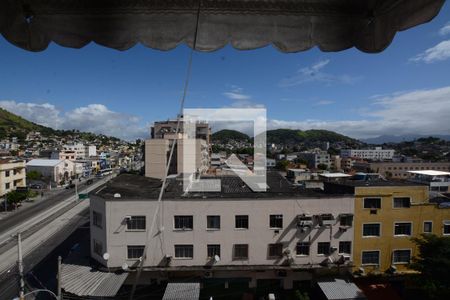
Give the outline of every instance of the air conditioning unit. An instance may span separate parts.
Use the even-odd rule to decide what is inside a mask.
[[[330,226],[334,224],[335,223],[335,219],[333,215],[331,214],[320,214],[322,215],[318,215],[317,217],[319,221],[319,225],[322,226]]]
[[[351,260],[351,256],[349,255],[342,255],[344,262],[350,262]]]
[[[212,272],[206,271],[208,272],[204,272],[204,278],[212,278],[213,276]]]
[[[303,230],[301,231],[305,231],[308,228],[312,228],[313,224],[313,218],[312,216],[303,214],[304,215],[298,215],[297,218],[297,227],[301,228]]]

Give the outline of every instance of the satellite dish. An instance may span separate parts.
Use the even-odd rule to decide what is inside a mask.
[[[220,261],[220,257],[217,255],[215,255],[214,258],[214,260],[216,263]]]
[[[103,255],[103,259],[107,261],[110,257],[110,254],[108,253],[104,253]]]
[[[129,267],[127,263],[123,263],[122,268],[124,271],[128,270]]]

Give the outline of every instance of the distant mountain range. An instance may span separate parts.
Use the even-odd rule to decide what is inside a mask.
[[[16,137],[21,141],[25,140],[27,134],[32,131],[39,131],[43,136],[50,137],[50,136],[63,137],[70,135],[75,135],[82,139],[89,141],[101,138],[104,140],[120,141],[120,139],[113,137],[109,137],[104,135],[87,132],[80,132],[76,130],[57,130],[34,123],[25,119],[2,108],[0,108],[0,139]]]
[[[434,137],[439,138],[443,140],[450,141],[450,135],[416,135],[410,134],[412,135],[402,135],[398,136],[394,135],[383,135],[376,137],[372,138],[362,139],[360,140],[368,144],[375,144],[394,143],[398,143],[408,141],[412,141],[416,140],[420,138],[426,138],[431,136]]]
[[[306,131],[290,129],[276,129],[267,131],[267,142],[271,143],[288,145],[292,145],[306,143],[322,143],[329,142],[331,143],[342,142],[349,145],[356,144],[361,144],[361,142],[357,140],[344,135],[342,135],[332,131],[322,130],[306,130]],[[245,134],[238,131],[225,129],[227,130],[221,130],[212,134],[212,140],[215,142],[226,143],[232,140],[240,142],[248,142],[252,140],[252,138]]]

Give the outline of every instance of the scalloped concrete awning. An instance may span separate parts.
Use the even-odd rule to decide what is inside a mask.
[[[429,21],[437,15],[445,1],[441,0],[231,0],[55,0],[0,0],[0,32],[8,41],[21,48],[32,51],[41,51],[46,49],[51,41],[64,47],[80,48],[92,42],[119,50],[126,50],[139,43],[154,49],[171,50],[183,42],[192,47],[199,8],[199,23],[196,49],[202,51],[213,51],[230,44],[237,49],[244,50],[259,48],[271,44],[282,52],[298,52],[317,46],[323,51],[338,51],[354,47],[365,52],[381,52],[389,45],[397,32]]]

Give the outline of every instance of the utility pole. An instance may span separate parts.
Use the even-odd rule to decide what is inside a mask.
[[[22,252],[21,233],[18,233],[17,237],[18,239],[18,265],[20,281],[19,282],[19,298],[20,300],[24,300],[24,282],[23,267]]]
[[[58,300],[62,300],[61,287],[61,263],[62,259],[61,256],[58,256],[58,260],[57,275],[57,294]]]

